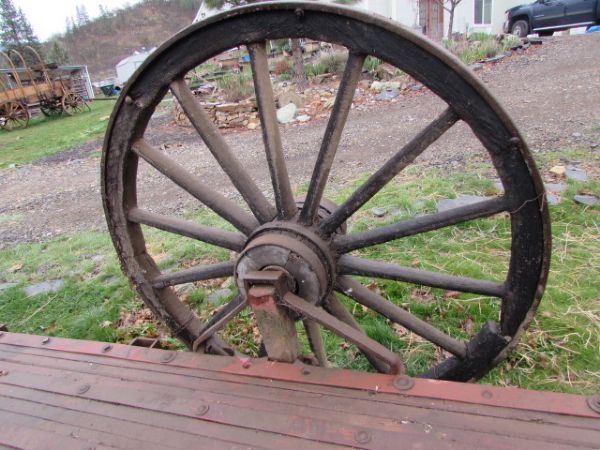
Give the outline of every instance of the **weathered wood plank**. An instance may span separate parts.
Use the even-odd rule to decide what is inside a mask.
[[[231,392],[232,387],[229,383],[248,386],[250,392],[259,395],[262,387],[268,394],[273,388],[282,389],[290,395],[289,401],[317,398],[325,394],[335,399],[335,403],[342,410],[348,410],[363,402],[368,405],[377,403],[377,410],[387,407],[383,404],[401,405],[405,407],[414,406],[419,410],[433,410],[437,415],[437,411],[457,412],[495,418],[507,418],[526,422],[545,423],[575,428],[585,428],[587,424],[598,424],[595,420],[556,414],[541,413],[534,411],[492,407],[485,405],[477,405],[476,411],[469,403],[444,401],[436,398],[428,398],[426,402],[419,398],[415,398],[408,395],[391,395],[379,391],[375,394],[375,386],[361,390],[340,388],[308,383],[296,383],[292,384],[274,379],[266,379],[235,375],[221,371],[224,365],[221,361],[228,358],[195,356],[198,363],[192,370],[178,366],[150,363],[88,354],[84,355],[45,349],[6,345],[0,345],[0,352],[15,352],[21,355],[32,355],[37,365],[47,359],[54,360],[59,367],[67,361],[79,362],[95,373],[98,365],[130,369],[134,369],[132,373],[139,371],[147,374],[156,372],[170,375],[166,378],[169,383],[179,382],[174,375],[190,377],[201,383],[197,388],[211,390],[215,392]],[[188,377],[182,380],[185,386],[189,386]],[[217,370],[210,370],[213,365]]]
[[[478,405],[472,400],[473,384],[464,401],[428,394],[421,385],[419,396],[408,391],[393,393],[388,384],[394,377],[372,374],[358,375],[343,371],[325,371],[317,367],[301,377],[295,377],[296,367],[277,365],[270,378],[261,372],[261,362],[256,360],[243,376],[235,359],[180,352],[166,364],[164,358],[170,352],[135,348],[115,344],[103,353],[99,343],[53,339],[42,344],[42,338],[5,333],[0,338],[0,396],[0,424],[11,424],[12,441],[0,438],[1,445],[31,448],[17,439],[15,430],[26,430],[45,439],[49,432],[68,440],[62,448],[71,448],[67,430],[82,430],[77,435],[95,447],[99,444],[122,448],[233,448],[243,446],[255,448],[398,448],[399,438],[406,444],[417,443],[427,448],[595,448],[600,440],[600,422],[593,415],[578,409],[582,397],[560,396],[578,416],[544,412],[539,404],[532,410],[518,402],[503,406],[497,398],[497,404]],[[454,383],[426,382],[447,389],[461,390],[467,386]],[[494,397],[507,391],[492,388]],[[556,393],[551,395],[552,405],[557,401]]]
[[[42,367],[57,368],[67,371],[123,377],[122,364],[127,364],[127,379],[183,387],[190,387],[196,390],[225,394],[234,394],[248,398],[263,398],[276,399],[288,405],[313,405],[315,397],[323,399],[322,407],[326,407],[334,412],[354,411],[377,417],[392,417],[398,405],[402,405],[405,412],[418,421],[444,425],[446,417],[452,417],[454,425],[473,420],[470,416],[488,420],[491,431],[497,432],[505,422],[507,430],[512,430],[514,425],[524,421],[552,425],[552,430],[558,430],[562,426],[570,428],[585,428],[587,424],[596,423],[591,419],[578,420],[564,415],[532,413],[511,410],[510,414],[497,414],[498,411],[507,411],[496,408],[478,407],[475,412],[464,409],[450,407],[448,402],[437,405],[434,399],[414,404],[408,396],[392,396],[384,394],[372,395],[373,392],[343,390],[332,388],[323,388],[317,385],[305,385],[258,379],[200,370],[193,371],[164,365],[152,365],[108,358],[87,356],[84,361],[66,359],[68,354],[44,350],[41,354],[30,354],[36,349],[24,349],[13,355],[0,345],[0,360],[9,360]],[[396,405],[387,403],[389,398],[397,400]],[[438,411],[445,411],[449,414],[441,415]]]

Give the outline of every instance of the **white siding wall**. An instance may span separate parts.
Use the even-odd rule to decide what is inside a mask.
[[[362,0],[351,6],[364,9],[370,12],[382,15],[393,20],[397,21],[406,26],[411,28],[417,26],[418,22],[418,0]]]
[[[527,0],[492,0],[492,19],[490,25],[474,25],[474,10],[475,0],[462,0],[457,7],[455,11],[455,16],[453,26],[454,32],[464,32],[468,30],[469,32],[480,31],[490,33],[498,33],[502,32],[502,27],[504,20],[504,14],[507,9],[521,4],[528,3]],[[449,14],[445,11],[444,20],[447,25],[449,18]]]
[[[501,33],[504,19],[504,12],[511,7],[530,2],[534,0],[492,0],[492,17],[491,24],[485,25],[474,25],[474,0],[462,0],[456,8],[453,27],[454,32],[477,31],[492,33]],[[397,21],[408,27],[416,27],[418,23],[418,0],[362,0],[353,6],[367,10],[387,17]],[[446,34],[449,18],[449,13],[444,10],[444,35]]]

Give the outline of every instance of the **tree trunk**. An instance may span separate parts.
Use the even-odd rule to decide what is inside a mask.
[[[304,70],[303,59],[300,41],[298,38],[291,39],[293,61],[294,63],[294,80],[297,86],[297,91],[302,92],[306,89],[307,85],[307,79]]]
[[[454,18],[455,6],[453,3],[449,12],[449,18],[448,31],[447,38],[452,41],[453,33],[453,22]]]

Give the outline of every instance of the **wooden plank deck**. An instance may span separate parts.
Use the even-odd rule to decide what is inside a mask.
[[[427,449],[464,448],[537,449],[600,448],[599,397],[586,397],[471,384],[462,384],[275,363],[261,360],[244,360],[105,343],[42,337],[0,332],[0,447],[35,449],[167,448],[204,449],[293,448],[304,449],[357,448],[382,449]]]

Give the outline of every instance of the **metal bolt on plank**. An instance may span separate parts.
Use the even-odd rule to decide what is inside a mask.
[[[409,377],[404,375],[400,375],[400,376],[395,377],[393,381],[393,385],[396,389],[401,390],[407,390],[411,389],[414,385],[414,383],[413,379]]]
[[[161,357],[161,363],[169,363],[173,361],[176,357],[176,353],[175,352],[171,352],[167,354],[166,354]]]
[[[77,393],[81,395],[84,394],[90,390],[91,386],[90,384],[85,384],[83,385],[82,385],[78,388]]]
[[[209,405],[204,404],[202,405],[201,405],[197,408],[196,413],[197,416],[201,416],[205,414],[209,411]]]
[[[356,432],[354,437],[356,442],[360,444],[365,444],[369,443],[372,439],[372,433],[369,431],[365,430],[361,430],[361,431]]]

